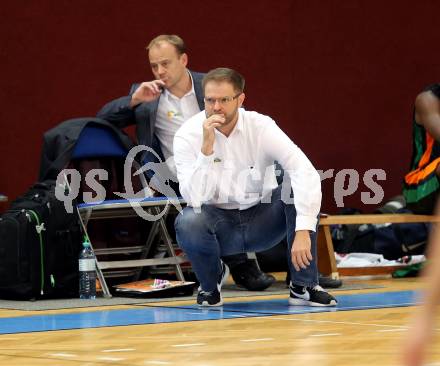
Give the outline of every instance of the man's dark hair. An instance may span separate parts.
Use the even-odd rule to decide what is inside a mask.
[[[228,68],[217,68],[208,72],[203,78],[202,83],[202,87],[204,91],[206,84],[210,81],[221,82],[225,81],[233,85],[235,91],[242,93],[244,90],[245,84],[245,80],[243,76],[235,70]]]

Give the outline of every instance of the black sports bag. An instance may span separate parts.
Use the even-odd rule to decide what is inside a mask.
[[[0,298],[7,299],[27,300],[45,298],[78,297],[78,255],[81,249],[82,235],[76,210],[71,213],[66,212],[63,202],[56,199],[55,194],[55,182],[47,181],[36,184],[25,194],[12,202],[10,209],[1,216],[0,221]]]

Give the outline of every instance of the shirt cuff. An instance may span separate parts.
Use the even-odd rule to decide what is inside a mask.
[[[313,216],[297,216],[296,219],[296,224],[295,231],[304,230],[309,230],[315,232],[316,230],[317,220],[318,222],[317,217]]]
[[[200,152],[197,158],[196,165],[196,167],[199,167],[208,166],[214,162],[214,153],[208,156],[205,155],[201,152]]]

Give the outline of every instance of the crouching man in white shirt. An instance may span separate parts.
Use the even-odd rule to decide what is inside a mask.
[[[316,238],[317,218],[320,210],[321,196],[320,176],[304,154],[276,124],[270,117],[254,112],[246,111],[241,107],[245,98],[244,89],[245,79],[236,71],[226,68],[217,68],[204,75],[203,83],[205,110],[190,118],[177,132],[174,139],[174,155],[181,194],[189,205],[177,216],[175,224],[178,244],[186,253],[200,283],[197,303],[202,306],[222,306],[221,285],[228,275],[228,269],[219,256],[265,250],[277,244],[286,236],[289,247],[288,259],[291,276],[289,305],[332,306],[337,304],[336,299],[318,286]],[[275,160],[279,163],[285,171],[283,184],[279,186],[276,179]]]

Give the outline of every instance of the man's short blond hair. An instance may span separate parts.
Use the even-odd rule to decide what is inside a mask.
[[[182,38],[177,35],[160,35],[151,40],[150,42],[146,48],[148,52],[148,50],[162,42],[167,42],[174,46],[178,54],[181,55],[186,52],[186,46]]]

